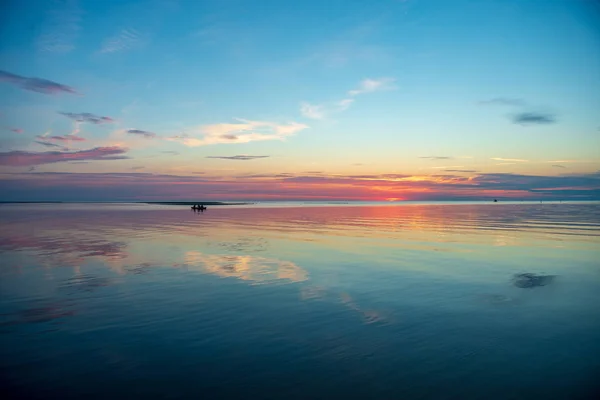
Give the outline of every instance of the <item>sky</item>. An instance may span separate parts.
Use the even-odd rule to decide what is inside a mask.
[[[593,0],[310,0],[293,2],[269,0],[152,0],[138,1],[104,0],[5,0],[0,6],[0,201],[333,200],[367,200],[371,201],[529,199],[600,200],[600,2]]]

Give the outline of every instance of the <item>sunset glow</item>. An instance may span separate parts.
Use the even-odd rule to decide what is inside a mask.
[[[230,2],[156,0],[127,4],[117,1],[37,2],[35,6],[13,1],[3,10],[5,34],[0,41],[0,201],[83,200],[307,200],[326,199],[379,201],[489,199],[560,199],[587,200],[600,198],[600,121],[596,115],[600,105],[598,10],[593,1],[552,0],[541,9],[539,2],[402,1],[325,3],[310,1],[292,7],[287,2],[261,1],[259,5]]]

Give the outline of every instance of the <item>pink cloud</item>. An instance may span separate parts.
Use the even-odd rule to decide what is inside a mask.
[[[69,86],[45,79],[33,77],[31,78],[22,76],[4,71],[0,71],[0,82],[5,82],[10,83],[22,89],[47,94],[54,94],[65,93],[78,94],[76,90]]]
[[[9,130],[15,133],[21,134],[25,131],[23,129],[19,128],[9,128]]]
[[[13,166],[30,166],[53,163],[62,162],[86,160],[114,160],[125,159],[129,157],[123,155],[128,150],[115,146],[109,147],[99,147],[86,150],[76,151],[55,151],[41,152],[13,151],[0,153],[0,165]]]
[[[382,200],[395,199],[412,200],[524,198],[555,196],[558,190],[562,199],[578,197],[597,198],[600,193],[600,174],[591,174],[560,176],[542,176],[503,174],[481,174],[468,178],[451,175],[412,176],[396,174],[329,176],[320,177],[302,176],[252,176],[244,175],[235,177],[162,175],[147,173],[41,173],[13,174],[0,178],[0,186],[5,192],[56,193],[87,196],[91,199],[162,200],[252,200],[279,199],[312,200],[322,199],[339,200]]]

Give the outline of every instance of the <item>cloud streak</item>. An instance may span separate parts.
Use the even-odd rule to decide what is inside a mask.
[[[66,134],[68,135],[56,136],[47,136],[41,135],[37,136],[37,138],[42,140],[49,141],[59,141],[64,142],[79,141],[77,142],[85,141],[86,139],[80,136],[75,135],[71,134]]]
[[[362,81],[357,89],[351,90],[348,93],[348,95],[353,96],[377,91],[394,89],[395,88],[393,84],[396,80],[393,78],[387,78],[371,79],[369,78]]]
[[[153,139],[157,137],[157,135],[155,133],[147,131],[136,129],[130,129],[126,131],[128,134],[135,135],[143,137],[147,139]]]
[[[81,16],[82,12],[77,6],[76,1],[70,0],[66,0],[57,8],[50,10],[47,14],[47,18],[45,23],[42,27],[42,33],[38,38],[36,43],[39,50],[44,52],[61,53],[66,53],[72,51],[75,47],[74,43],[80,30]]]
[[[22,89],[39,93],[55,95],[60,93],[79,94],[76,90],[69,86],[48,80],[34,77],[32,78],[26,77],[0,70],[0,82],[6,82]]]
[[[494,157],[496,158],[491,158],[491,160],[509,162],[527,162],[530,160],[518,159],[506,158]]]
[[[116,122],[112,118],[105,116],[99,116],[89,113],[80,113],[62,112],[58,113],[77,122],[86,122],[99,125],[100,124],[111,123]]]
[[[346,95],[350,96],[334,102],[321,104],[314,104],[307,102],[302,102],[300,106],[300,111],[303,116],[307,118],[319,120],[324,119],[329,115],[347,110],[354,102],[356,96],[372,92],[394,89],[393,83],[396,79],[390,78],[369,79],[371,78],[362,81],[357,89],[350,90]]]
[[[194,147],[217,144],[236,144],[257,141],[283,140],[309,127],[304,124],[293,122],[283,124],[266,121],[255,121],[242,119],[238,119],[236,123],[225,123],[201,126],[192,130],[193,135],[186,134],[169,137],[167,140],[175,141],[190,147]]]
[[[240,155],[236,155],[234,156],[207,156],[206,158],[216,159],[235,160],[240,160],[244,161],[251,160],[266,158],[271,157],[264,155],[260,156]]]
[[[98,147],[86,150],[74,151],[59,151],[39,152],[17,151],[4,152],[0,153],[0,165],[17,167],[30,166],[62,162],[88,160],[117,160],[129,158],[123,154],[125,154],[127,150],[123,148],[113,146],[111,147]],[[57,146],[56,144],[50,143],[50,145]]]
[[[59,148],[63,150],[68,150],[68,149],[61,145],[42,140],[36,140],[34,142],[43,146],[48,147]]]
[[[554,115],[546,113],[526,112],[522,112],[524,113],[519,113],[513,116],[512,119],[513,123],[523,125],[544,125],[556,123],[556,118]]]
[[[141,43],[142,36],[140,32],[132,27],[123,29],[113,36],[105,40],[100,50],[100,53],[115,53],[120,52],[127,51],[136,47]]]

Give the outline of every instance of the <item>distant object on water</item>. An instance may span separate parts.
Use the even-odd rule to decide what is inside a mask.
[[[493,202],[497,202],[497,199],[494,199]]]
[[[514,285],[520,288],[532,288],[538,286],[545,286],[549,284],[554,280],[555,276],[553,275],[538,275],[531,273],[521,273],[514,275],[512,280]]]
[[[195,205],[191,207],[192,210],[197,211],[203,212],[207,208],[203,205]]]

